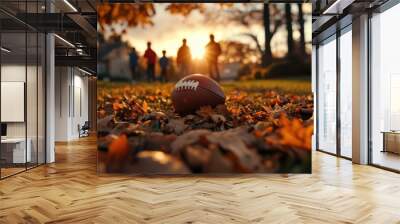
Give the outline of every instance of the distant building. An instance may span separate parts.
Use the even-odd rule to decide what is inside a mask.
[[[131,80],[131,72],[129,66],[129,62],[128,49],[124,47],[120,47],[120,48],[113,49],[106,57],[108,73],[111,80]]]
[[[103,79],[114,80],[131,80],[131,72],[129,68],[129,57],[128,53],[129,51],[129,47],[126,43],[118,41],[114,41],[112,42],[105,42],[100,45],[98,55],[98,73]]]
[[[238,76],[239,70],[241,65],[239,62],[235,62],[233,63],[228,63],[223,65],[221,69],[221,79],[224,80],[235,80]]]

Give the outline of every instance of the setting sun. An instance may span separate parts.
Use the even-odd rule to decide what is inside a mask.
[[[205,50],[205,48],[209,40],[209,31],[204,29],[199,29],[195,30],[186,30],[182,32],[179,33],[179,39],[187,39],[187,44],[190,49],[191,54],[193,59],[197,59],[199,60],[204,58]],[[181,45],[182,44],[178,42],[178,46],[177,47]],[[171,46],[173,45],[171,42]]]
[[[192,57],[195,59],[203,59],[205,51],[204,46],[206,45],[200,45],[194,44],[196,45],[192,45],[191,48]]]

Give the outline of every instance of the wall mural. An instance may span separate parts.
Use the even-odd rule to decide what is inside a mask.
[[[185,174],[266,173],[311,173],[311,139],[313,132],[313,96],[311,92],[311,4],[293,4],[225,3],[205,4],[199,3],[181,4],[177,3],[119,4],[106,3],[98,5],[98,104],[97,108],[98,124],[98,173],[151,174]]]

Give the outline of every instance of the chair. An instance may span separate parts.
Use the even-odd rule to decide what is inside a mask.
[[[89,135],[90,125],[89,121],[85,121],[85,122],[81,128],[79,124],[78,126],[79,138],[84,137],[90,136]]]

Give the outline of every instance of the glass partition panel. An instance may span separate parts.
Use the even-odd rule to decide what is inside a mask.
[[[318,105],[317,103],[318,111],[318,149],[324,151],[332,153],[336,153],[336,91],[336,41],[335,36],[331,38],[331,40],[320,45],[318,49]]]
[[[38,101],[38,86],[37,88],[38,80],[38,47],[38,36],[36,32],[27,32],[27,49],[28,57],[27,66],[27,77],[26,84],[27,92],[26,96],[27,112],[27,149],[31,148],[30,149],[30,160],[27,164],[28,168],[36,166],[38,162],[38,141],[37,137],[38,127],[38,118],[37,120],[38,112]]]
[[[400,33],[393,27],[398,27],[398,21],[400,21],[400,5],[397,5],[380,14],[374,15],[371,19],[371,27],[372,31],[371,44],[371,58],[372,62],[371,83],[371,109],[370,114],[372,123],[371,127],[372,153],[372,163],[381,166],[396,170],[400,170],[400,105],[399,101],[400,89],[400,64],[398,58],[398,54],[400,51],[400,46],[397,41],[400,39]]]
[[[4,178],[11,175],[46,162],[45,161],[45,61],[46,56],[45,49],[45,35],[31,26],[23,22],[27,19],[28,13],[40,13],[45,11],[45,0],[28,1],[22,0],[13,1],[9,0],[0,1],[0,7],[5,11],[0,11],[0,68],[1,94],[0,103],[1,138],[0,151],[0,178]],[[39,18],[33,15],[32,19]]]
[[[350,158],[352,157],[352,36],[351,27],[348,27],[351,29],[344,33],[340,37],[340,120],[341,124],[340,125],[341,129],[340,134],[340,143],[341,155]]]
[[[26,95],[26,79],[27,69],[26,62],[27,58],[26,37],[26,32],[15,33],[11,32],[3,32],[1,35],[2,52],[1,63],[1,113],[2,135],[1,144],[2,178],[22,171],[26,169],[26,162],[31,162],[31,148],[26,143],[26,114],[25,107],[26,103],[25,99]]]
[[[27,138],[28,150],[30,147],[31,155],[31,161],[26,164],[28,168],[34,167],[38,165],[38,71],[39,73],[38,66],[39,61],[38,52],[39,39],[38,32],[35,30],[27,28],[27,78],[26,82],[27,90],[26,97],[27,125]],[[39,5],[38,1],[30,1],[32,2],[27,2],[27,6],[25,11],[30,14],[34,13],[38,13],[39,9]],[[34,16],[29,19],[34,20],[38,20],[38,16]]]
[[[45,163],[45,106],[45,62],[46,58],[45,45],[45,35],[39,32],[38,37],[38,66],[37,87],[38,93],[37,99],[38,103],[37,107],[38,131],[37,141],[38,149],[38,164],[42,164]]]

